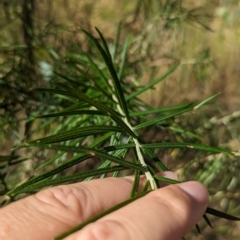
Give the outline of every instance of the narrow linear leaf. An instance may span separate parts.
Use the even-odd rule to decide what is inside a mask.
[[[131,169],[136,169],[144,172],[149,170],[139,164],[134,163],[126,161],[125,161],[122,159],[109,154],[105,151],[92,148],[80,147],[79,145],[77,152],[80,152],[87,153],[92,156],[97,156],[102,158],[107,159],[111,161]],[[58,145],[46,145],[35,143],[32,142],[31,145],[32,146],[44,148],[49,149],[54,149],[59,150],[60,146]],[[60,150],[63,151],[70,151],[72,147],[62,145]],[[75,148],[74,148],[75,150],[77,149]]]
[[[115,151],[121,149],[122,149],[126,148],[124,149],[131,148],[135,147],[135,144],[133,143],[128,143],[126,144],[116,145],[108,146],[104,147],[104,150],[109,152],[110,151]]]
[[[168,71],[161,76],[152,81],[148,84],[142,88],[134,92],[126,97],[127,102],[128,101],[139,95],[147,90],[151,88],[158,83],[163,80],[167,77],[173,72],[175,71],[175,70],[179,65],[179,63],[176,63],[174,64],[170,67]]]
[[[205,145],[189,143],[183,143],[173,142],[165,143],[159,142],[161,143],[157,143],[143,144],[140,146],[143,148],[189,148],[199,150],[216,153],[225,153],[231,155],[233,155],[233,153],[229,150],[217,147],[205,146]]]
[[[98,144],[98,140],[100,139],[97,139],[94,143],[94,144],[90,145],[90,147],[86,147],[70,145],[57,144],[51,145],[45,144],[31,143],[31,146],[33,146],[48,149],[52,149],[60,151],[69,152],[79,153],[88,151],[90,152],[96,149],[92,148]],[[119,145],[113,146],[109,146],[97,149],[97,150],[107,152],[119,151],[113,155],[115,156],[122,155],[123,155],[127,148],[131,148],[135,147],[134,143],[130,143],[128,144]],[[108,135],[104,135],[104,138],[100,141],[99,142],[100,143],[108,137],[115,133],[112,133]]]
[[[84,149],[87,151],[86,148],[77,146],[75,146],[77,143],[69,145],[60,145],[56,144],[52,145],[46,145],[40,144],[34,143],[36,144],[31,144],[31,146],[39,147],[47,149],[52,149],[56,150],[61,151],[60,153],[56,155],[52,158],[46,162],[40,165],[37,169],[37,170],[47,165],[63,155],[64,154],[68,152],[81,153],[86,151],[81,150]],[[107,152],[117,151],[114,155],[115,157],[119,156],[123,157],[124,156],[127,149],[124,144],[123,146],[122,144],[121,148],[118,149],[114,149],[106,147],[106,150],[105,147],[98,150],[103,150]],[[92,149],[93,148],[104,141],[105,140],[110,137],[113,133],[110,132],[101,137],[96,140],[90,145],[88,149]],[[131,146],[134,147],[134,146],[135,145]]]
[[[138,192],[140,179],[140,172],[139,170],[135,170],[134,176],[134,180],[131,192],[130,197],[132,197]]]
[[[118,101],[122,109],[125,114],[126,118],[129,119],[129,115],[127,106],[122,89],[117,74],[113,65],[113,64],[112,60],[104,50],[99,43],[91,34],[84,30],[83,31],[86,35],[95,45],[98,49],[102,56],[105,62],[112,77],[113,83],[114,83],[114,87]]]
[[[183,110],[191,108],[192,109],[199,103],[186,103],[188,104],[173,105],[175,106],[166,107],[158,109],[149,109],[137,112],[135,111],[136,112],[132,112],[131,111],[130,116],[144,116],[152,114],[156,114],[168,112],[179,110]]]
[[[42,88],[37,88],[33,90],[46,93],[58,94],[60,95],[74,97],[73,95],[66,91],[58,89],[54,89]]]
[[[187,131],[184,130],[184,129],[172,127],[166,127],[166,129],[168,129],[174,132],[183,134],[184,135],[195,138],[199,140],[202,140],[202,138],[201,138],[197,135],[191,132]]]
[[[36,143],[41,144],[49,144],[61,142],[83,137],[87,136],[94,135],[102,133],[111,132],[123,132],[121,128],[114,126],[94,125],[96,126],[88,126],[86,127],[76,128],[66,131],[47,137],[42,138],[29,142],[22,146],[16,148],[32,146],[31,145]]]
[[[111,165],[111,161],[107,160],[105,160],[98,168],[98,169],[105,168],[109,168]],[[88,177],[83,180],[84,181],[89,181],[93,179],[93,177]],[[103,173],[102,176],[100,178],[104,175]]]
[[[153,162],[148,160],[149,159],[144,159],[145,162],[147,166],[149,171],[151,174],[152,175],[154,175],[159,172],[159,168],[158,170],[155,165],[154,166]]]
[[[13,194],[14,194],[15,190],[21,189],[25,187],[29,186],[34,183],[41,181],[50,177],[56,174],[73,166],[92,157],[92,155],[82,155],[82,153],[79,153],[67,162],[62,164],[55,168],[45,173],[35,177],[33,177],[25,182],[18,186],[14,189],[8,192],[6,195]],[[96,147],[99,144],[111,136],[114,133],[109,132],[107,133],[99,138],[100,139],[95,140],[90,146],[92,148]],[[100,167],[100,168],[103,168],[107,166],[103,163]],[[68,146],[66,147],[70,147],[72,146]],[[104,162],[108,162],[110,161],[106,161]]]
[[[73,89],[66,86],[64,87],[69,91],[74,94],[75,97],[83,101],[85,101],[89,103],[91,105],[95,107],[100,111],[104,112],[105,114],[110,116],[117,124],[131,136],[137,139],[138,139],[138,137],[124,122],[119,116],[119,114],[115,112],[115,111],[99,102],[98,102],[93,99],[89,97],[85,94],[77,91],[74,89]]]
[[[199,104],[194,107],[194,111],[195,110],[208,103],[221,94],[219,93],[216,94],[210,97],[199,103]]]
[[[46,179],[66,169],[79,163],[92,157],[91,155],[85,155],[83,156],[75,156],[73,160],[60,165],[57,167],[45,173],[35,177],[33,177],[21,184],[15,188],[9,191],[6,195],[15,195],[15,192],[17,192],[24,188],[31,185],[35,183]]]
[[[48,165],[52,164],[52,163],[61,157],[65,154],[67,153],[65,152],[59,152],[56,154],[51,158],[46,161],[42,164],[36,168],[36,172],[37,171],[47,166]]]
[[[60,177],[53,179],[49,179],[35,183],[31,185],[21,189],[15,191],[14,194],[19,194],[29,192],[46,187],[52,186],[69,183],[73,182],[78,181],[84,178],[98,176],[96,175],[104,174],[116,171],[120,171],[125,170],[128,168],[121,166],[115,166],[113,167],[103,168],[99,169],[91,170],[84,172],[77,173],[62,177]]]
[[[79,67],[75,65],[72,65],[72,67],[78,71],[82,75],[83,75],[86,80],[85,81],[94,83],[94,85],[99,92],[100,92],[112,102],[114,102],[111,96],[111,92],[110,94],[104,89],[111,90],[111,88],[106,77],[104,76],[103,71],[101,71],[88,54],[83,51],[80,52],[85,55],[87,58],[91,66],[90,66],[91,68],[99,77],[88,75]],[[102,79],[104,79],[104,83],[103,81],[98,81]],[[106,85],[106,86],[104,85],[105,83]]]
[[[104,82],[106,85],[107,89],[111,89],[111,88],[108,82],[108,78],[104,75],[104,72],[100,69],[99,68],[97,65],[92,59],[89,55],[89,54],[85,52],[81,49],[79,49],[82,54],[87,58],[90,65],[89,68],[94,72],[95,72],[96,75],[100,77],[99,78],[104,80]],[[82,72],[82,70],[76,66],[74,66],[78,71]],[[112,98],[111,99],[112,101]]]
[[[175,184],[182,183],[180,181],[168,178],[159,176],[158,175],[154,175],[153,177],[158,180],[162,182],[168,183],[171,184]]]
[[[11,161],[7,164],[10,165],[10,166],[18,164],[26,161],[30,159],[26,158],[23,158],[25,159],[16,159],[12,161]]]
[[[96,110],[89,110],[85,109],[87,110],[79,110],[65,111],[49,114],[38,116],[34,117],[37,118],[44,118],[55,117],[62,116],[81,115],[85,114],[90,115],[106,115],[106,114],[100,111]]]
[[[105,51],[112,63],[112,61],[111,55],[109,49],[109,48],[105,39],[100,31],[96,26],[95,28],[99,35],[103,44]]]
[[[233,221],[240,221],[240,217],[233,216],[223,212],[217,210],[209,207],[207,208],[205,213],[206,213],[216,216],[220,218],[222,218]]]
[[[146,195],[151,191],[145,191],[147,192],[142,192],[134,196],[134,197],[127,200],[118,204],[99,214],[82,223],[67,231],[61,234],[54,238],[55,240],[59,240],[63,239],[73,233],[80,230],[84,227],[90,223],[94,222],[103,217],[121,208]]]
[[[118,73],[118,78],[121,79],[122,79],[123,74],[126,62],[127,54],[129,46],[130,39],[128,38],[127,38],[124,44],[124,45],[121,58],[121,62],[120,67]]]
[[[149,189],[150,185],[150,181],[148,180],[147,180],[141,192],[145,192]]]
[[[201,234],[201,232],[200,228],[198,224],[195,225],[197,231],[198,231],[199,234]]]
[[[174,117],[190,111],[193,109],[191,108],[187,108],[189,109],[182,110],[166,116],[162,116],[158,118],[151,119],[134,127],[135,130],[147,127],[164,121],[168,119],[170,119]]]
[[[160,170],[164,171],[168,171],[168,169],[165,165],[156,155],[157,154],[155,154],[150,150],[152,149],[147,148],[143,148],[143,151],[147,153],[149,157],[153,160],[160,169]]]
[[[117,178],[119,176],[120,172],[121,171],[114,171],[112,175],[112,177]],[[104,179],[106,176],[106,174],[104,174]]]
[[[114,43],[114,48],[113,55],[112,57],[114,63],[117,54],[118,48],[120,37],[121,32],[122,22],[120,21],[117,28],[117,32],[116,37]]]
[[[106,140],[114,134],[114,132],[109,132],[107,133],[102,136],[99,136],[101,137],[95,139],[93,143],[88,147],[92,148],[95,147],[100,144]],[[65,153],[67,152],[65,151],[63,152],[61,152],[56,155],[52,158],[39,166],[36,170],[37,170],[48,165],[60,157]],[[70,143],[69,147],[73,147],[78,143],[74,141]],[[55,148],[58,150],[62,151],[61,148],[62,145],[58,145],[60,146],[59,149]],[[77,152],[77,150],[72,150],[72,152]],[[74,148],[78,149],[77,147]],[[70,159],[69,161],[71,161]]]
[[[212,228],[213,228],[210,221],[207,216],[208,215],[204,214],[203,217],[207,224]]]
[[[55,71],[54,70],[54,74],[58,76],[67,81],[75,86],[79,86],[83,88],[81,89],[86,89],[86,85],[83,84],[84,80],[87,81],[85,80],[89,78],[85,78],[84,75],[81,80],[82,81],[77,81],[73,80],[66,76],[62,74]],[[88,86],[88,88],[91,88],[91,86]]]

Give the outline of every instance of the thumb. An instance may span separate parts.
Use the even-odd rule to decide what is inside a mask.
[[[208,201],[208,194],[206,188],[198,182],[188,182],[180,184],[172,185],[156,190],[128,205],[87,226],[80,231],[73,234],[66,238],[68,240],[74,240],[78,239],[85,240],[91,239],[92,240],[117,240],[121,239],[128,240],[149,240],[172,240],[179,239],[184,236],[187,232],[191,230],[197,222],[203,215],[207,207]]]

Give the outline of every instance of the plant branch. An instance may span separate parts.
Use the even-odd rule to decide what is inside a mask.
[[[141,145],[138,140],[139,139],[133,138],[138,159],[142,166],[148,168],[148,165],[145,163],[144,158],[141,151]],[[155,180],[150,172],[151,171],[146,171],[145,174],[146,178],[149,182],[152,189],[153,190],[157,189],[156,181]],[[123,120],[128,127],[137,135],[137,134],[134,130],[132,126],[126,117],[123,117]],[[125,115],[120,105],[118,104],[117,104],[117,108],[120,114],[124,116],[126,116]],[[113,95],[113,100],[117,102],[118,103],[118,101],[115,95]]]

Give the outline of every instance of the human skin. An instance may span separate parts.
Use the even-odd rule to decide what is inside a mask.
[[[0,210],[0,239],[9,240],[50,240],[61,233],[99,213],[129,198],[132,185],[132,180],[129,178],[108,178],[54,187],[53,187],[13,203],[5,207]],[[117,240],[121,239],[128,240],[172,240],[179,239],[192,229],[199,219],[203,216],[208,204],[208,193],[205,187],[197,182],[188,182],[179,184],[166,186],[151,192],[145,196],[85,227],[81,230],[65,238],[67,240]]]

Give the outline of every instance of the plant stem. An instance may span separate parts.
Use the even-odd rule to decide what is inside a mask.
[[[138,158],[143,167],[147,167],[147,165],[144,160],[144,158],[141,151],[141,146],[138,140],[134,138],[133,139],[134,142],[137,155]],[[149,182],[152,189],[153,190],[157,189],[157,186],[155,181],[151,173],[149,172],[151,171],[146,171],[148,172],[145,172],[146,177]],[[126,124],[132,131],[134,131],[131,125],[125,117],[124,119],[123,119]]]
[[[143,167],[146,167],[147,169],[147,164],[145,163],[144,158],[141,151],[141,145],[137,139],[135,138],[133,138],[137,155],[138,158]],[[154,190],[158,188],[156,184],[155,180],[149,170],[145,174],[146,178],[149,182],[152,190]],[[123,120],[128,127],[137,135],[134,130],[132,126],[126,117],[123,117]],[[118,104],[117,103],[117,108],[119,112],[121,115],[125,116],[125,115],[120,105]],[[113,100],[117,102],[118,102],[116,97],[113,93]]]

